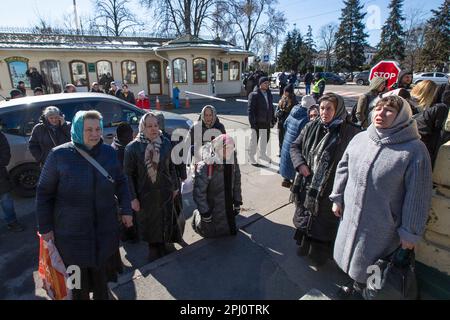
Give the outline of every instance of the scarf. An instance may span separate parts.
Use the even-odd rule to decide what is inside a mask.
[[[307,164],[310,169],[311,173],[309,186],[305,190],[306,193],[304,203],[304,207],[316,216],[319,211],[319,202],[327,186],[331,176],[334,172],[334,168],[339,160],[335,154],[341,140],[341,128],[347,116],[343,98],[337,95],[328,93],[328,95],[334,95],[338,102],[335,115],[332,121],[327,124],[323,123],[321,119],[316,120],[312,123],[311,128],[305,138],[305,148],[302,153],[307,161]]]
[[[147,174],[153,184],[156,182],[159,164],[160,158],[160,152],[162,143],[161,134],[152,140],[148,139],[145,135],[145,121],[148,116],[152,116],[159,120],[155,114],[149,112],[144,115],[141,119],[139,125],[139,132],[137,136],[136,135],[136,140],[145,145],[144,162],[147,170]]]
[[[200,118],[204,126],[209,129],[213,127],[216,121],[217,117],[217,113],[215,107],[214,107],[210,105],[206,105],[202,110],[201,113]],[[205,122],[205,113],[207,109],[211,110],[212,114],[213,114],[213,118],[211,123],[212,124],[208,126]]]

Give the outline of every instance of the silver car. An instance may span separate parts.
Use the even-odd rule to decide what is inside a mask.
[[[449,78],[447,74],[440,72],[428,72],[426,73],[418,73],[413,75],[413,80],[414,84],[416,84],[422,81],[426,80],[430,80],[434,82],[438,85],[444,84],[448,84],[449,82]]]
[[[103,137],[105,144],[111,144],[115,135],[117,126],[122,122],[129,122],[136,133],[141,116],[147,112],[127,102],[110,95],[95,93],[66,93],[64,94],[54,94],[21,98],[0,102],[0,129],[5,135],[11,147],[11,160],[7,168],[16,193],[22,196],[33,196],[40,172],[39,166],[35,161],[28,149],[28,141],[33,128],[38,122],[43,110],[48,106],[57,106],[62,112],[67,120],[71,121],[77,111],[93,109],[97,110],[103,115],[104,130]],[[185,117],[174,113],[164,112],[166,131],[170,134],[177,128],[189,129],[193,122]]]

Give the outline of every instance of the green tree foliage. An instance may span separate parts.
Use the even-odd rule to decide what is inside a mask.
[[[345,6],[342,10],[338,32],[336,34],[336,51],[337,65],[341,70],[352,71],[356,70],[365,63],[364,49],[367,44],[366,39],[368,36],[364,31],[364,25],[363,20],[366,14],[360,12],[363,8],[359,0],[348,0],[344,2]]]
[[[402,14],[403,0],[392,0],[389,6],[390,14],[383,27],[382,28],[381,39],[378,45],[378,52],[374,58],[374,63],[383,60],[393,60],[401,62],[405,59],[405,41],[404,43],[405,33],[402,26],[402,23],[405,19]]]
[[[424,47],[419,58],[418,68],[422,70],[435,70],[447,72],[449,67],[448,64],[450,56],[450,0],[444,0],[444,3],[436,10],[432,10],[433,15],[427,22],[425,34],[425,40]]]

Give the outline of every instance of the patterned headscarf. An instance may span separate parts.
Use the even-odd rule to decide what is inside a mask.
[[[148,177],[151,179],[152,183],[156,182],[159,164],[160,158],[160,150],[162,142],[161,135],[161,131],[155,140],[150,140],[145,136],[146,123],[146,119],[149,117],[153,117],[158,123],[158,119],[157,115],[151,112],[147,112],[141,119],[139,125],[139,132],[135,139],[136,140],[146,145],[144,159],[147,170]]]

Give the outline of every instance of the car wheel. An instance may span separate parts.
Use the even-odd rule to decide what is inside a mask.
[[[40,174],[40,166],[36,163],[28,163],[19,166],[11,171],[10,176],[14,192],[23,197],[32,197],[35,195],[36,189]]]
[[[358,79],[360,80],[357,80],[357,84],[361,86],[364,85],[364,81],[362,79]]]

